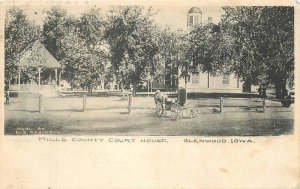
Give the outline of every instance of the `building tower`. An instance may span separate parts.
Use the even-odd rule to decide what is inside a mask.
[[[187,28],[190,29],[193,27],[197,26],[198,25],[202,25],[202,12],[199,8],[195,7],[192,7],[189,11],[187,15]]]

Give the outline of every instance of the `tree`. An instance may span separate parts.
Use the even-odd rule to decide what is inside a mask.
[[[219,75],[230,74],[231,71],[227,64],[229,58],[227,48],[226,50],[225,43],[227,47],[226,41],[220,29],[220,26],[211,23],[204,25],[200,25],[194,28],[189,34],[189,44],[186,57],[186,62],[184,66],[188,68],[188,72],[192,73],[192,74],[200,72],[206,72],[210,75],[215,75],[213,76]]]
[[[175,35],[176,41],[173,47],[175,48],[175,52],[177,59],[177,67],[181,70],[181,74],[178,77],[184,78],[185,84],[185,88],[187,88],[187,84],[189,80],[190,81],[191,74],[194,72],[192,66],[192,56],[191,47],[192,45],[189,40],[189,33],[188,35],[184,34],[177,34]]]
[[[158,33],[154,36],[158,36],[157,40],[159,49],[157,58],[156,62],[159,62],[156,66],[160,69],[156,69],[156,72],[152,73],[151,72],[151,76],[156,82],[160,82],[163,80],[167,82],[168,79],[173,80],[172,76],[179,77],[178,75],[176,76],[175,75],[178,71],[178,69],[180,58],[183,53],[179,47],[180,41],[179,35],[178,35],[174,32],[168,27],[161,27],[161,26],[155,30]],[[172,86],[166,86],[169,87],[174,87]]]
[[[83,40],[73,34],[71,34],[64,39],[69,42],[63,48],[65,53],[65,57],[62,61],[65,66],[65,75],[66,79],[70,82],[73,88],[79,88],[77,87],[87,88],[90,94],[92,90],[99,85],[103,71],[102,65],[106,63],[107,59],[108,58],[104,59],[106,55],[101,52],[96,53],[89,50],[84,44]]]
[[[225,36],[231,39],[231,46],[228,50],[233,52],[230,53],[232,61],[233,70],[235,74],[244,80],[243,91],[251,91],[251,85],[257,85],[263,82],[261,79],[266,77],[263,77],[265,68],[263,61],[262,48],[263,48],[259,34],[262,32],[262,20],[261,16],[264,8],[262,7],[224,7],[225,14],[222,20],[222,28]]]
[[[18,73],[18,64],[21,52],[31,43],[38,39],[37,27],[32,23],[28,20],[23,10],[17,7],[13,7],[8,10],[6,14],[5,27],[5,81],[10,83],[11,79],[16,77]]]
[[[287,95],[287,87],[293,83],[294,60],[294,38],[293,21],[294,9],[291,7],[223,7],[224,14],[221,21],[218,25],[211,24],[210,26],[205,25],[194,29],[190,35],[190,51],[193,61],[193,66],[199,66],[201,70],[209,72],[209,74],[217,75],[234,73],[238,78],[242,78],[244,82],[243,91],[251,91],[251,85],[257,85],[265,89],[269,86],[274,85],[276,89],[276,97],[281,98]]]
[[[62,63],[63,77],[69,82],[73,88],[79,88],[79,87],[88,89],[90,94],[104,79],[104,73],[109,54],[105,48],[103,48],[103,34],[105,22],[100,13],[100,10],[96,9],[91,9],[85,12],[77,19],[74,18],[67,14],[66,10],[56,7],[54,7],[47,11],[47,15],[45,20],[43,33],[44,35],[44,42],[49,51]]]
[[[64,41],[65,36],[67,36],[70,32],[74,32],[76,29],[76,19],[68,14],[66,10],[56,6],[55,6],[45,11],[46,15],[43,25],[43,43],[48,51],[59,61],[61,61],[64,57],[64,51],[61,49],[64,44],[62,44]]]
[[[87,47],[92,50],[96,50],[94,49],[105,43],[104,39],[104,35],[105,27],[107,24],[104,18],[101,14],[100,9],[95,9],[91,8],[93,9],[88,10],[81,15],[79,19],[77,24],[78,34],[84,41]]]
[[[102,16],[100,10],[101,9],[90,9],[81,15],[77,24],[78,32],[79,37],[83,39],[85,45],[94,58],[93,64],[96,64],[92,66],[98,68],[96,72],[99,78],[96,79],[100,82],[94,82],[95,86],[100,84],[102,90],[104,87],[104,81],[105,73],[107,70],[108,59],[110,55],[108,48],[104,39],[104,35],[105,27],[107,24],[105,20]]]
[[[159,55],[159,49],[154,25],[153,16],[154,14],[151,8],[145,12],[142,7],[134,6],[125,6],[123,7],[113,7],[108,18],[108,22],[109,24],[106,31],[106,39],[110,47],[111,57],[111,62],[114,69],[117,81],[120,85],[122,90],[126,86],[133,83],[133,94],[134,96],[138,84],[146,78],[149,70],[153,73],[157,72]]]
[[[215,72],[218,70],[213,69],[213,65],[215,50],[217,45],[214,43],[210,43],[213,39],[214,41],[216,35],[212,34],[208,32],[209,26],[208,25],[204,26],[199,26],[194,28],[189,35],[189,40],[190,44],[189,49],[188,51],[191,58],[193,69],[197,69],[198,68],[202,70],[204,72]]]
[[[262,39],[264,39],[264,59],[266,66],[266,71],[268,81],[275,85],[276,93],[276,98],[283,98],[288,96],[288,89],[293,86],[294,82],[294,7],[265,7],[262,16],[262,21],[263,31],[260,37]]]
[[[45,18],[43,22],[43,27],[42,33],[43,39],[43,43],[45,47],[52,55],[56,60],[60,62],[61,65],[60,70],[62,79],[66,79],[69,83],[70,81],[66,74],[66,67],[64,59],[66,58],[66,51],[64,51],[64,47],[68,42],[65,40],[67,35],[75,33],[76,29],[76,19],[68,14],[66,10],[61,8],[57,6],[54,6],[49,9],[43,11],[45,15]],[[42,75],[48,75],[47,70],[42,71]],[[72,83],[71,86],[75,86]]]
[[[279,98],[286,96],[288,82],[293,83],[294,59],[294,9],[291,7],[223,7],[225,13],[222,20],[222,28],[225,35],[231,40],[231,47],[227,49],[232,60],[230,64],[234,73],[244,79],[246,88],[249,90],[252,84],[266,86],[271,84],[276,86],[276,97]]]

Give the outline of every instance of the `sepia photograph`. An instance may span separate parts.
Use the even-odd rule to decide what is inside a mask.
[[[185,6],[178,8],[163,6],[120,5],[104,6],[89,4],[81,9],[75,6],[43,4],[36,6],[22,4],[7,6],[5,14],[5,37],[4,47],[5,53],[4,108],[4,135],[109,135],[132,136],[267,136],[290,135],[294,133],[294,103],[295,99],[294,68],[295,62],[294,53],[294,6]]]
[[[9,189],[194,189],[300,189],[299,106],[299,92],[300,7],[297,1],[270,0],[266,1],[256,0],[183,0],[127,0],[123,1],[113,0],[7,0],[0,2],[1,78],[2,96],[1,100],[0,173],[0,188]]]

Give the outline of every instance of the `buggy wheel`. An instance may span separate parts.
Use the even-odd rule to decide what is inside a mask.
[[[198,112],[197,111],[196,109],[187,108],[186,111],[188,117],[191,118],[195,118],[196,117]]]
[[[183,115],[183,109],[179,104],[175,103],[171,106],[171,115],[172,119],[177,120],[178,120],[182,119]]]
[[[155,114],[160,117],[161,116],[162,116],[164,112],[163,105],[161,103],[157,102],[155,110]]]

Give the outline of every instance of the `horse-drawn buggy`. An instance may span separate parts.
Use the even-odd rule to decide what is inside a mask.
[[[186,112],[187,117],[192,118],[196,117],[198,113],[198,109],[187,104],[186,103],[187,99],[186,98],[186,90],[183,88],[178,88],[177,93],[173,93],[167,94],[167,97],[163,95],[162,95],[160,91],[157,91],[154,97],[155,103],[156,103],[155,114],[160,117],[161,116],[165,116],[170,113],[170,117],[175,120],[179,120],[183,118],[183,113]]]

